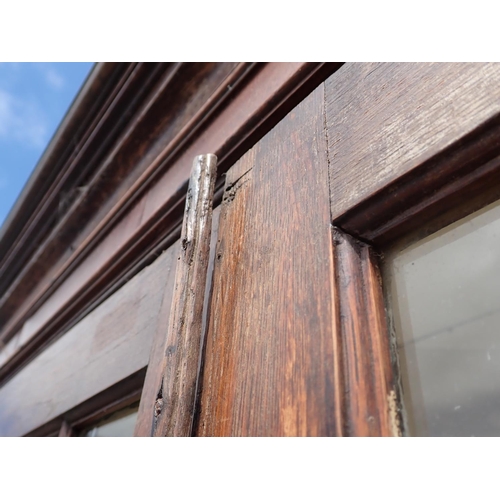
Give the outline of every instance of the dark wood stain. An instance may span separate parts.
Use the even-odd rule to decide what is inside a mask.
[[[15,295],[25,289],[23,276],[3,298],[8,320],[2,334],[11,340],[0,353],[0,377],[6,377],[0,391],[0,434],[66,435],[120,407],[141,398],[135,436],[393,436],[401,434],[399,393],[386,320],[377,256],[368,241],[385,242],[450,204],[468,186],[479,195],[487,182],[499,177],[498,114],[494,99],[480,95],[471,105],[474,94],[467,79],[477,70],[490,86],[497,76],[496,65],[454,65],[448,72],[433,65],[350,65],[315,90],[282,119],[281,113],[306,89],[319,65],[260,65],[244,76],[246,66],[238,66],[245,84],[230,100],[218,83],[230,66],[207,65],[197,69],[188,65],[164,66],[165,76],[149,88],[150,95],[135,111],[114,149],[94,164],[101,169],[116,162],[124,167],[116,179],[99,178],[95,195],[68,202],[68,207],[95,218],[85,231],[71,233],[71,223],[66,228],[77,247],[37,273],[32,296],[15,305]],[[225,178],[219,220],[211,220],[215,170],[207,174],[210,188],[197,206],[191,204],[197,176],[187,186],[188,161],[202,149],[222,154]],[[199,111],[203,102],[211,114],[197,134],[185,130]],[[156,259],[157,253],[176,233],[186,198],[187,206],[181,239]],[[445,126],[446,109],[454,102],[448,94],[457,99],[455,113],[464,119],[450,131]],[[168,106],[168,89],[190,102],[175,104],[167,117],[158,103]],[[272,125],[276,125],[229,169],[231,162]],[[44,251],[64,249],[63,241],[48,241]],[[136,265],[149,257],[154,252],[154,263],[138,272]],[[131,273],[137,275],[117,290],[112,288]],[[21,372],[13,371],[33,356]],[[194,228],[195,238],[189,239],[187,228]],[[432,120],[432,135],[423,125]],[[104,300],[105,290],[115,292]]]
[[[149,264],[158,253],[172,243],[180,225],[192,156],[212,150],[221,158],[221,171],[225,169],[286,113],[294,102],[309,92],[316,80],[335,70],[339,65],[325,65],[313,63],[262,64],[251,76],[240,75],[242,84],[230,89],[226,86],[208,99],[211,106],[208,121],[192,136],[187,122],[165,149],[160,145],[161,139],[143,129],[140,117],[143,111],[148,118],[147,128],[154,127],[159,107],[147,111],[153,102],[166,98],[168,90],[160,91],[164,81],[160,80],[133,119],[129,139],[109,153],[110,162],[96,163],[96,168],[114,168],[114,159],[124,147],[133,155],[135,138],[144,136],[144,140],[137,143],[137,163],[126,163],[122,165],[142,165],[128,176],[109,179],[113,186],[101,201],[112,204],[113,208],[102,217],[103,205],[95,212],[88,231],[70,230],[72,241],[79,241],[75,249],[71,243],[59,264],[45,268],[40,281],[32,287],[29,298],[23,295],[18,307],[7,316],[1,334],[5,340],[11,338],[1,352],[0,379],[5,381],[38,352],[55,336],[69,329],[144,266]],[[201,91],[200,82],[195,82],[193,89],[196,98]],[[90,192],[83,193],[77,204],[84,201]],[[162,137],[169,138],[173,129],[167,129]],[[153,141],[146,147],[143,141]],[[149,160],[140,160],[144,154]],[[181,121],[172,120],[178,125]]]
[[[460,201],[467,192],[460,187],[468,184],[480,190],[497,181],[498,174],[488,162],[498,156],[498,115],[500,111],[500,64],[458,63],[443,64],[411,63],[348,63],[326,81],[326,106],[329,147],[332,218],[334,223],[354,235],[383,244],[420,225]]]
[[[72,159],[71,169],[83,162],[88,170],[89,163],[95,167],[88,179],[80,179],[78,184],[84,188],[72,187],[75,196],[43,243],[36,248],[31,259],[18,274],[8,290],[4,290],[0,302],[0,314],[9,319],[9,323],[3,326],[3,338],[8,339],[12,322],[29,306],[31,315],[43,298],[57,287],[82,254],[89,251],[89,237],[109,216],[111,211],[128,199],[127,192],[145,173],[157,157],[176,140],[178,135],[232,70],[236,64],[228,63],[217,64],[179,64],[156,72],[150,65],[142,65],[131,75],[107,110],[91,137],[81,145],[77,159]],[[112,135],[105,125],[110,120],[117,132]],[[92,158],[82,153],[89,149],[94,152]],[[103,141],[101,127],[108,133]],[[43,209],[36,214],[38,218],[42,217]],[[19,241],[19,245],[26,244],[25,238]],[[50,267],[50,276],[45,275]],[[95,153],[96,149],[100,151],[100,156]],[[136,228],[137,223],[128,229]],[[151,178],[150,171],[146,177]],[[22,306],[18,312],[20,302]]]
[[[381,280],[375,256],[371,248],[367,245],[334,228],[333,232],[338,315],[337,320],[337,338],[335,354],[336,372],[340,374],[340,385],[336,391],[344,396],[338,403],[342,412],[342,436],[397,436],[401,434],[399,393],[394,378],[394,373],[383,299]]]
[[[415,169],[399,177],[384,188],[370,196],[334,222],[352,234],[381,246],[386,247],[402,237],[420,239],[445,226],[487,205],[500,197],[500,143],[498,139],[500,132],[500,114],[488,121]]]
[[[216,252],[213,291],[202,384],[199,420],[194,435],[207,436],[251,436],[306,435],[327,436],[337,434],[333,346],[334,338],[334,279],[332,241],[330,235],[330,216],[323,107],[324,91],[321,85],[239,161],[227,174],[225,195],[222,203]]]

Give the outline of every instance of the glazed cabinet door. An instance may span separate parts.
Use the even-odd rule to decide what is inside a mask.
[[[394,309],[401,297],[391,295],[387,264],[396,249],[421,239],[500,198],[498,183],[500,176],[499,116],[500,64],[434,64],[346,63],[307,97],[228,170],[213,236],[211,267],[205,295],[205,327],[197,375],[197,395],[192,405],[190,436],[395,436],[413,434],[411,423],[422,410],[409,403],[416,378],[407,371]],[[149,406],[148,420],[154,431],[155,419],[162,410],[161,376],[157,376]],[[445,357],[433,351],[437,366],[433,373],[440,373]],[[461,402],[454,402],[447,414],[462,410]],[[447,435],[453,427],[447,426],[440,434]],[[466,268],[473,269],[473,256]],[[156,435],[174,435],[157,430]],[[484,358],[490,363],[490,350]]]
[[[399,433],[398,416],[378,269],[369,247],[349,238],[331,225],[328,144],[325,123],[325,87],[323,83],[303,101],[234,165],[226,175],[223,198],[215,212],[210,275],[206,290],[205,331],[197,377],[197,398],[194,402],[189,436],[300,436],[395,435]],[[157,369],[166,361],[182,367],[183,360],[175,359],[179,351],[174,346],[166,347],[164,334],[152,358],[141,405],[143,409],[137,434],[180,435],[169,431],[163,415],[165,380]]]
[[[399,432],[385,318],[377,266],[369,248],[335,230],[331,220],[324,88],[323,84],[302,102],[228,172],[219,223],[210,314],[201,384],[201,395],[194,434],[202,436],[294,436],[393,435]]]

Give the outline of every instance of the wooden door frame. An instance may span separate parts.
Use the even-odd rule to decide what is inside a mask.
[[[347,400],[343,407],[358,410],[345,417],[353,435],[366,435],[366,421],[358,407],[379,393],[379,409],[382,404],[381,381],[388,381],[392,388],[387,401],[390,418],[388,424],[393,426],[395,434],[408,434],[403,424],[404,416],[395,335],[388,327],[390,306],[385,302],[380,266],[384,253],[396,245],[400,248],[425,237],[499,199],[500,190],[500,113],[491,104],[491,112],[485,120],[476,124],[473,129],[459,133],[444,147],[434,146],[423,152],[420,158],[411,158],[409,162],[392,164],[391,181],[379,187],[376,182],[367,185],[365,167],[362,162],[350,164],[350,176],[366,180],[359,187],[365,193],[352,204],[349,193],[338,186],[332,198],[332,221],[339,274],[337,278],[341,316],[345,325],[350,325],[350,332],[341,326],[340,330],[344,348],[343,357],[338,363],[344,367],[344,373],[354,372],[363,373],[368,363],[375,368],[371,373],[365,373],[360,384],[346,387]],[[329,78],[325,85],[332,96],[338,77],[348,79],[346,73],[353,67],[362,65],[346,64],[339,73]],[[379,89],[370,89],[372,98],[377,99],[377,91],[389,95],[387,106],[391,105],[391,82],[382,78]],[[338,153],[332,145],[331,137],[335,134],[335,117],[327,113],[327,127],[330,138],[329,158]],[[462,107],[476,108],[484,96],[464,93]],[[411,141],[412,137],[404,132],[406,117],[400,115],[391,129],[401,128],[400,141]],[[424,108],[429,89],[424,87],[411,98]],[[372,65],[369,70],[390,73],[394,71],[389,64]],[[449,64],[435,68],[435,84],[439,85],[440,76]],[[418,72],[425,65],[413,64],[413,78],[418,81]],[[479,63],[476,67],[479,79],[484,68]],[[497,80],[492,80],[491,87],[498,94]],[[453,110],[443,109],[441,113],[448,114],[453,120]],[[338,205],[349,208],[339,212]],[[342,279],[342,273],[348,274],[349,279]],[[454,99],[463,97],[457,92]],[[385,126],[383,122],[371,126]],[[331,162],[330,170],[336,167]],[[408,106],[409,116],[412,102]],[[500,65],[492,71],[500,70]]]

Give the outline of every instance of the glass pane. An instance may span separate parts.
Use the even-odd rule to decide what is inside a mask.
[[[403,377],[403,389],[411,434],[443,436],[500,436],[500,207],[497,203],[387,258],[387,268],[395,327],[398,339],[398,348]]]
[[[133,436],[135,424],[137,419],[138,411],[137,405],[134,405],[134,407],[121,410],[105,418],[90,428],[84,429],[80,434],[80,436],[87,437],[131,437]]]

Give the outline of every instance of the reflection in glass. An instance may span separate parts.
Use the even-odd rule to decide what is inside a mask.
[[[403,389],[411,434],[443,436],[500,436],[500,207],[497,203],[401,251],[388,256],[386,269],[389,279],[389,299],[392,305],[402,373]]]
[[[105,418],[90,428],[84,429],[79,435],[83,437],[132,437],[133,435],[138,413],[137,404],[132,407],[121,410]]]

